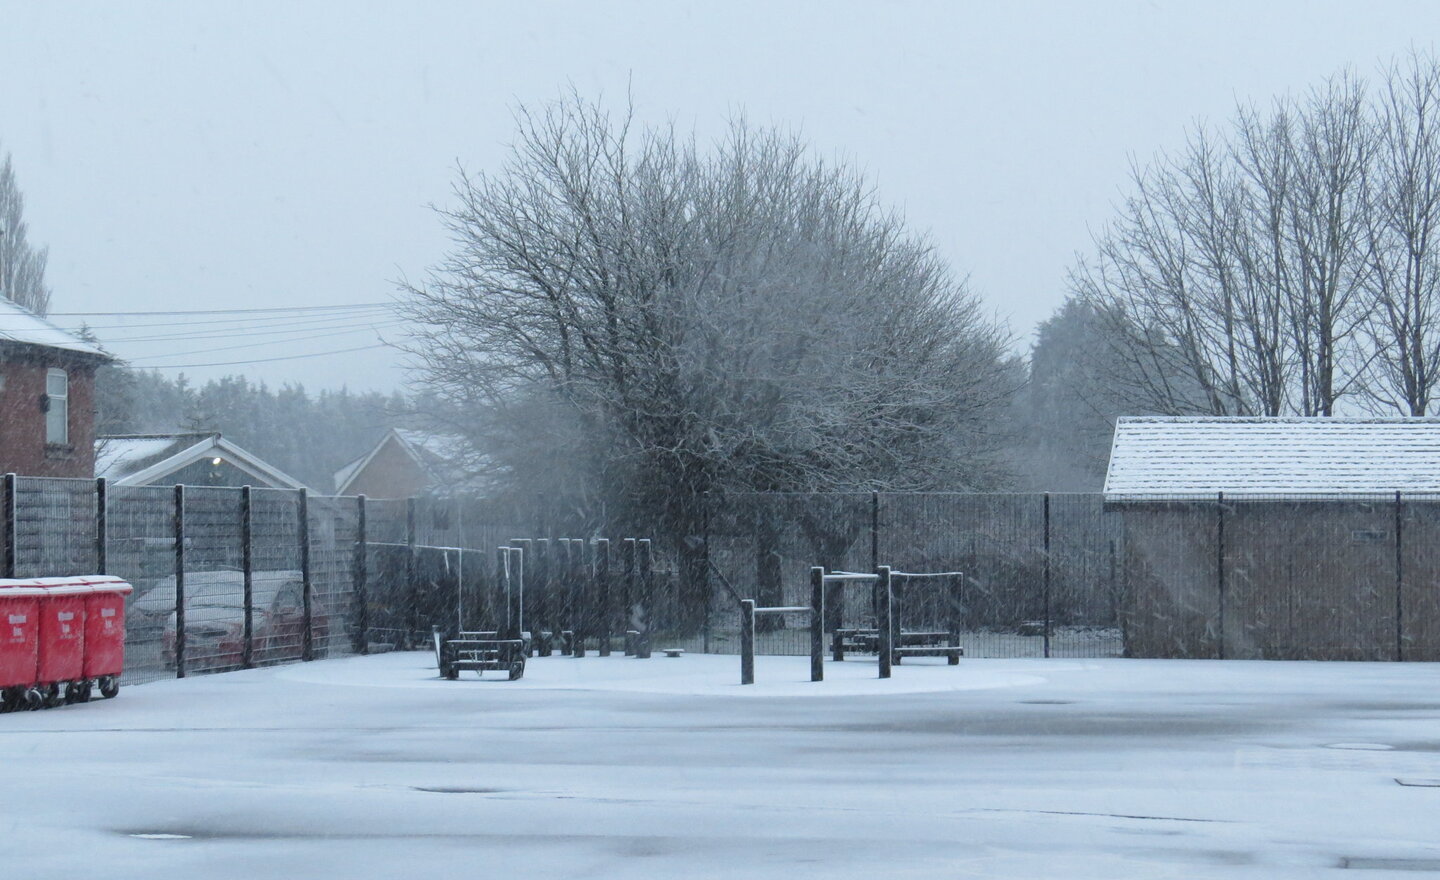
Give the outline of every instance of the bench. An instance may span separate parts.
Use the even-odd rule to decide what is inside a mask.
[[[903,656],[946,656],[950,665],[958,665],[959,660],[964,654],[964,649],[955,643],[956,635],[946,631],[904,631],[893,637],[896,643],[892,648],[892,663],[900,663]],[[875,629],[835,629],[832,638],[832,655],[834,660],[843,662],[846,652],[879,654],[879,632]]]
[[[519,638],[501,638],[498,632],[462,632],[453,638],[446,638],[436,626],[433,635],[438,669],[442,677],[449,680],[457,680],[461,671],[506,671],[511,682],[523,677],[531,642],[529,634],[522,633]]]

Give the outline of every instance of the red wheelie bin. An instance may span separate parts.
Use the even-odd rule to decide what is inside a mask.
[[[125,597],[133,592],[133,587],[122,579],[115,577],[96,577],[88,579],[87,587],[92,591],[85,596],[84,656],[82,674],[84,680],[76,697],[81,701],[89,699],[92,681],[106,699],[118,694],[120,677],[124,667],[125,631]]]
[[[37,682],[47,706],[58,706],[63,699],[78,701],[87,683],[83,676],[86,597],[92,593],[92,588],[76,579],[41,579],[40,583],[59,583],[63,585],[42,587],[45,594],[40,603],[40,634]]]
[[[40,616],[40,605],[46,594],[45,589],[27,585],[23,582],[0,581],[0,711],[40,708],[43,702],[41,693],[36,689]]]

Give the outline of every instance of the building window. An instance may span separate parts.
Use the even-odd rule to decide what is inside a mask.
[[[47,374],[46,395],[46,443],[63,445],[68,444],[68,377],[66,371],[61,369],[50,369]]]

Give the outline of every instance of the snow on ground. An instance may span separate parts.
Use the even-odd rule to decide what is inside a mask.
[[[1378,664],[1101,660],[967,660],[958,667],[908,659],[889,682],[876,681],[874,659],[826,664],[826,683],[807,682],[807,658],[758,657],[756,686],[738,686],[738,657],[535,659],[520,683],[494,673],[440,682],[427,655],[401,652],[126,687],[115,701],[0,717],[0,832],[8,840],[3,877],[185,878],[471,876],[682,878],[837,877],[1292,878],[1334,876],[1411,877],[1440,868],[1440,668],[1433,664]]]

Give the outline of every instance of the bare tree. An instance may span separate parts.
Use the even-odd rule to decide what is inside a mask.
[[[1144,411],[1225,415],[1333,414],[1338,401],[1361,390],[1367,367],[1363,330],[1370,314],[1369,190],[1375,140],[1362,84],[1352,76],[1341,74],[1299,102],[1281,99],[1265,114],[1252,107],[1239,107],[1230,135],[1220,138],[1197,126],[1180,155],[1165,155],[1132,171],[1132,194],[1096,240],[1096,254],[1072,271],[1072,289],[1114,325],[1107,335],[1125,369],[1134,408]]]
[[[9,154],[5,153],[0,168],[0,295],[42,315],[49,311],[50,291],[44,280],[49,248],[34,248],[27,241],[27,226],[23,218],[24,198],[17,184]]]
[[[1433,56],[1417,54],[1387,70],[1377,109],[1379,136],[1368,228],[1369,290],[1371,301],[1367,330],[1375,356],[1371,393],[1379,402],[1418,417],[1428,412],[1440,370],[1440,237],[1440,65]]]
[[[1004,368],[1005,334],[926,243],[908,232],[899,216],[879,206],[866,180],[848,168],[816,160],[797,138],[739,122],[709,151],[665,128],[638,130],[628,114],[615,119],[602,109],[574,97],[538,110],[522,109],[512,163],[492,176],[460,174],[453,208],[442,211],[454,248],[424,283],[404,287],[404,308],[418,326],[409,347],[419,366],[417,379],[455,412],[472,415],[472,429],[488,446],[518,450],[541,423],[533,413],[559,407],[567,429],[546,434],[551,463],[512,461],[512,485],[524,485],[523,468],[582,472],[586,491],[613,516],[643,517],[691,532],[699,497],[708,492],[990,486],[996,482],[994,418],[1012,390]]]

